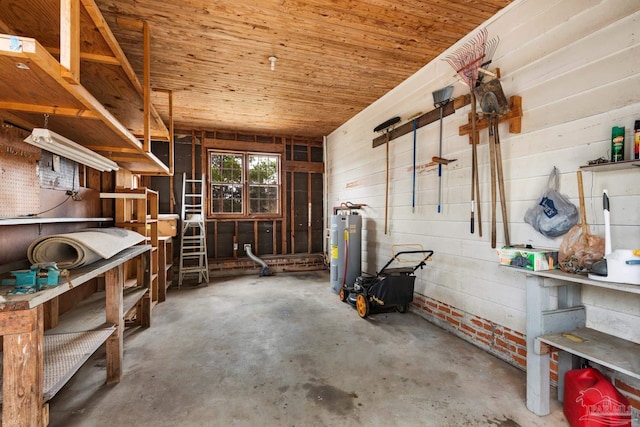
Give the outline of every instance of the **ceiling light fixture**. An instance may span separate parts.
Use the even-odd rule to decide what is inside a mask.
[[[270,67],[271,71],[274,71],[275,69],[275,62],[277,61],[277,57],[275,56],[272,56],[268,57],[268,59],[270,62]]]
[[[118,170],[119,168],[117,164],[111,160],[98,154],[91,150],[45,128],[34,128],[31,134],[24,141],[32,145],[90,167],[103,172],[107,171]]]

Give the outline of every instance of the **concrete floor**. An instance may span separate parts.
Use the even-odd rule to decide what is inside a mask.
[[[553,401],[551,415],[539,418],[525,408],[525,373],[520,371],[411,313],[377,313],[363,321],[354,310],[329,291],[329,278],[326,272],[285,274],[261,278],[252,276],[214,280],[210,286],[170,289],[167,301],[154,308],[152,328],[128,330],[125,339],[124,364],[121,384],[111,387],[105,386],[105,355],[99,351],[50,402],[50,426],[61,426],[338,426],[566,426],[560,405]]]

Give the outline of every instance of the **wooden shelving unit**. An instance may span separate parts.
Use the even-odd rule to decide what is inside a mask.
[[[136,189],[117,189],[112,193],[101,193],[100,197],[104,199],[110,198],[115,200],[115,226],[132,230],[144,236],[147,244],[151,245],[151,252],[149,265],[143,265],[137,261],[125,264],[125,287],[136,286],[146,286],[149,290],[148,295],[143,298],[141,307],[137,307],[136,319],[141,319],[151,318],[148,314],[159,301],[159,275],[165,272],[160,270],[159,253],[158,216],[159,209],[157,191],[143,187]],[[145,277],[144,284],[138,282],[138,277]]]
[[[563,401],[564,377],[566,371],[577,368],[574,355],[586,359],[622,373],[636,379],[640,379],[640,360],[630,357],[640,352],[640,345],[587,327],[587,311],[581,302],[581,290],[583,286],[597,287],[636,295],[640,295],[640,286],[628,284],[593,280],[581,275],[566,273],[559,270],[535,271],[510,267],[505,267],[526,274],[527,305],[526,309],[527,319],[527,408],[538,415],[548,415],[550,408],[550,378],[549,374],[550,352],[558,349],[558,399]],[[550,288],[557,288],[557,307],[551,307]]]
[[[143,146],[139,139],[110,112],[81,84],[72,83],[61,76],[61,65],[36,39],[0,34],[0,79],[6,83],[6,87],[0,96],[0,117],[25,128],[42,127],[44,112],[55,116],[50,120],[49,128],[82,145],[115,161],[134,173],[161,175],[170,175],[169,167]],[[31,82],[27,85],[20,82]],[[54,99],[56,106],[52,105]]]
[[[172,285],[173,279],[173,240],[171,236],[163,236],[159,238],[159,268],[158,273],[159,277],[158,284],[158,302],[162,302],[166,300],[166,295],[168,287]]]
[[[83,364],[101,345],[106,344],[106,380],[110,385],[119,382],[122,374],[124,324],[124,309],[137,305],[148,292],[146,287],[123,289],[124,283],[122,272],[124,264],[138,258],[149,259],[151,247],[147,245],[137,245],[124,250],[112,257],[72,271],[68,279],[53,287],[31,294],[9,295],[10,287],[2,287],[0,298],[0,320],[4,349],[1,368],[2,378],[2,419],[11,421],[11,425],[48,425],[48,420],[45,402],[55,395]],[[74,309],[62,315],[56,320],[57,326],[44,334],[44,305],[65,293],[97,277],[104,277],[105,291],[96,293]]]

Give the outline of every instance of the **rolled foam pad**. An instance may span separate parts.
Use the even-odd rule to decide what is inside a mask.
[[[119,228],[92,228],[69,233],[44,236],[32,242],[28,249],[27,254],[29,261],[33,264],[51,262],[56,262],[59,269],[71,269],[87,265],[102,259],[108,259],[125,249],[145,240],[145,237],[138,233],[130,230]]]

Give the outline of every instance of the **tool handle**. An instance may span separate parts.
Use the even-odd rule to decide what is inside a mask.
[[[470,233],[473,234],[474,234],[474,219],[475,218],[471,217],[470,222]]]

